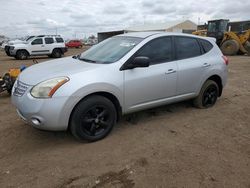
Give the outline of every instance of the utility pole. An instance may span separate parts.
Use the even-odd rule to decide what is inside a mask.
[[[198,25],[200,25],[200,17],[198,17]]]

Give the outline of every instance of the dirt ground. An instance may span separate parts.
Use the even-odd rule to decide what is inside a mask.
[[[137,113],[123,118],[117,125],[109,136],[103,140],[93,143],[82,143],[76,142],[69,132],[46,132],[37,130],[23,123],[18,117],[8,95],[4,93],[0,95],[0,187],[101,187],[121,187],[125,188],[136,187],[171,187],[175,188],[184,187],[192,188],[201,187],[250,188],[250,57],[244,56],[230,57],[228,84],[225,89],[222,96],[213,108],[202,110],[193,108],[189,102],[183,102]],[[22,64],[31,65],[33,60],[19,61],[7,56],[1,50],[0,55],[0,75],[12,67],[18,67]],[[78,54],[81,50],[70,50],[66,55]],[[40,62],[50,60],[46,57],[36,59]]]

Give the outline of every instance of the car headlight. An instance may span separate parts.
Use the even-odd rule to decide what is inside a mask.
[[[56,91],[64,84],[69,81],[69,78],[67,77],[57,77],[59,78],[55,78],[44,81],[38,84],[31,89],[31,95],[36,98],[51,98]]]

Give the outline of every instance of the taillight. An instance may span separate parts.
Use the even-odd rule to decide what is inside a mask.
[[[225,56],[223,54],[222,58],[224,59],[224,62],[227,66],[229,63],[229,59]]]

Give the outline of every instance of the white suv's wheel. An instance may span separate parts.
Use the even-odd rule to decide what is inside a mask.
[[[28,57],[28,52],[25,50],[18,50],[16,54],[16,59],[22,60],[26,60]]]
[[[58,49],[54,49],[52,53],[52,57],[57,58],[61,58],[62,54],[61,50]]]

